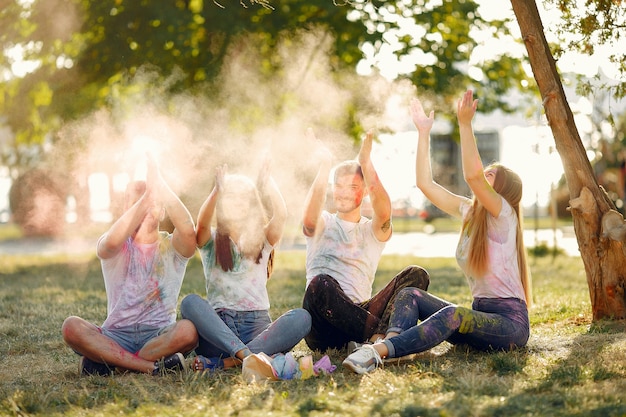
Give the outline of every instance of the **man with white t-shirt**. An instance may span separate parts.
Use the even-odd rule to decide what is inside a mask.
[[[405,287],[415,287],[427,290],[429,283],[429,276],[426,270],[418,266],[408,266],[391,280],[382,290],[372,297],[372,288],[378,263],[385,245],[392,235],[390,198],[379,179],[370,157],[373,137],[369,131],[362,144],[357,160],[345,161],[335,167],[332,193],[335,213],[324,210],[325,199],[331,170],[332,154],[317,142],[322,154],[320,168],[306,199],[303,217],[303,230],[307,244],[306,270],[307,280],[303,306],[312,316],[312,330],[305,339],[309,347],[314,350],[324,351],[331,348],[344,349],[350,341],[361,343],[382,338],[386,332],[393,303],[397,293]],[[369,194],[373,211],[372,220],[361,215],[362,200]],[[316,140],[310,128],[306,135]]]

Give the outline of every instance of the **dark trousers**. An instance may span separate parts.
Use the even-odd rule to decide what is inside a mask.
[[[428,272],[421,267],[413,265],[405,268],[398,274],[379,292],[370,299],[359,303],[353,302],[345,293],[335,279],[327,275],[320,275],[313,278],[308,286],[303,299],[303,308],[310,313],[312,320],[312,329],[305,338],[307,345],[313,350],[324,351],[331,348],[342,349],[351,341],[363,342],[375,334],[385,334],[387,330],[397,294],[405,287],[416,287],[426,291],[430,282]]]

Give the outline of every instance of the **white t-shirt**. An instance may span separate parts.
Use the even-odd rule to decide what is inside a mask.
[[[213,239],[209,240],[205,246],[199,249],[205,275],[207,299],[214,309],[226,308],[237,311],[269,310],[270,306],[269,298],[266,286],[267,282],[267,267],[269,256],[274,247],[265,240],[260,261],[256,263],[254,259],[242,257],[237,246],[231,242],[231,250],[233,254],[233,269],[229,271],[224,271],[221,266],[216,264],[215,257],[215,231],[212,231]]]
[[[385,243],[377,239],[373,232],[371,220],[362,216],[359,223],[350,222],[339,219],[336,215],[323,210],[322,215],[325,227],[322,232],[306,238],[307,246],[306,266],[307,276],[307,286],[316,275],[326,274],[337,280],[341,287],[349,298],[355,302],[360,302],[370,299],[372,294],[372,286],[375,278],[375,274]]]
[[[525,301],[525,295],[521,281],[517,255],[516,237],[517,233],[517,216],[515,212],[506,200],[502,197],[502,206],[500,214],[497,218],[488,215],[488,248],[489,264],[488,271],[483,277],[472,277],[467,270],[467,261],[469,250],[469,237],[465,231],[460,238],[456,253],[457,262],[465,274],[473,297],[492,298],[517,298]],[[472,206],[467,203],[462,203],[460,209],[464,219]]]
[[[152,244],[137,244],[130,238],[126,241],[121,251],[111,258],[101,260],[102,268],[107,296],[107,306],[108,314],[102,328],[118,328],[132,326],[139,324],[162,328],[175,323],[178,299],[186,267],[189,260],[177,252],[172,245],[172,235],[166,232],[159,232],[158,241]]]

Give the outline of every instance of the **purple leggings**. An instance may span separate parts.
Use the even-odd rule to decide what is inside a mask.
[[[415,287],[427,290],[429,283],[429,275],[426,270],[418,266],[408,266],[397,275],[379,292],[370,299],[360,303],[353,302],[345,293],[335,279],[327,275],[320,275],[313,278],[309,284],[305,293],[302,307],[310,313],[312,320],[312,329],[305,338],[307,345],[313,350],[324,351],[331,348],[342,349],[351,341],[363,342],[368,339],[374,334],[385,334],[391,317],[395,298],[402,289],[408,287]]]
[[[475,298],[471,309],[452,304],[418,288],[405,288],[398,295],[395,301],[395,308],[390,320],[388,332],[401,333],[384,341],[389,351],[390,358],[403,356],[428,350],[444,341],[454,344],[465,344],[480,350],[505,350],[525,346],[529,338],[530,330],[527,307],[525,301],[515,298]]]

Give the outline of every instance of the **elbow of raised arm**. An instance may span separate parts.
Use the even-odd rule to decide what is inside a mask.
[[[418,177],[416,180],[416,185],[418,189],[423,192],[429,182],[430,181],[427,181]]]
[[[480,190],[484,188],[488,184],[483,174],[481,172],[480,174],[468,175],[464,175],[464,179],[466,183],[470,189],[475,194]]]
[[[275,210],[272,216],[271,222],[283,226],[286,224],[288,216],[288,212],[285,207],[285,209],[280,208],[282,209],[276,210]]]
[[[288,216],[288,209],[285,201],[282,197],[273,203],[273,216],[277,217],[282,220],[286,220]]]
[[[473,170],[475,171],[468,172],[464,171],[463,174],[464,180],[467,184],[471,186],[471,185],[480,181],[484,180],[484,174],[482,170]]]
[[[317,220],[307,216],[303,217],[302,222],[303,231],[306,236],[312,236],[315,232],[317,225],[318,221]]]
[[[98,243],[97,249],[97,254],[99,258],[106,259],[116,254],[122,244],[115,242],[107,236],[100,239]]]
[[[211,235],[211,231],[210,227],[208,227],[200,223],[197,227],[194,238],[198,247],[203,246],[207,242]]]
[[[304,217],[302,221],[302,224],[305,229],[310,230],[314,230],[317,222],[307,217]]]
[[[374,203],[373,205],[374,211],[377,217],[381,219],[390,219],[392,214],[392,208],[391,203],[389,199],[387,199],[387,200],[378,204]]]
[[[196,231],[196,227],[193,220],[191,216],[186,211],[185,216],[172,216],[171,219],[174,226],[179,236],[185,239],[192,237],[195,239]]]
[[[196,233],[195,229],[192,224],[191,227],[186,227],[178,229],[179,236],[186,241],[191,241],[195,242],[196,240]]]
[[[432,194],[434,189],[436,188],[436,183],[431,179],[422,179],[418,178],[416,182],[416,185],[419,190],[426,196],[428,196]]]

